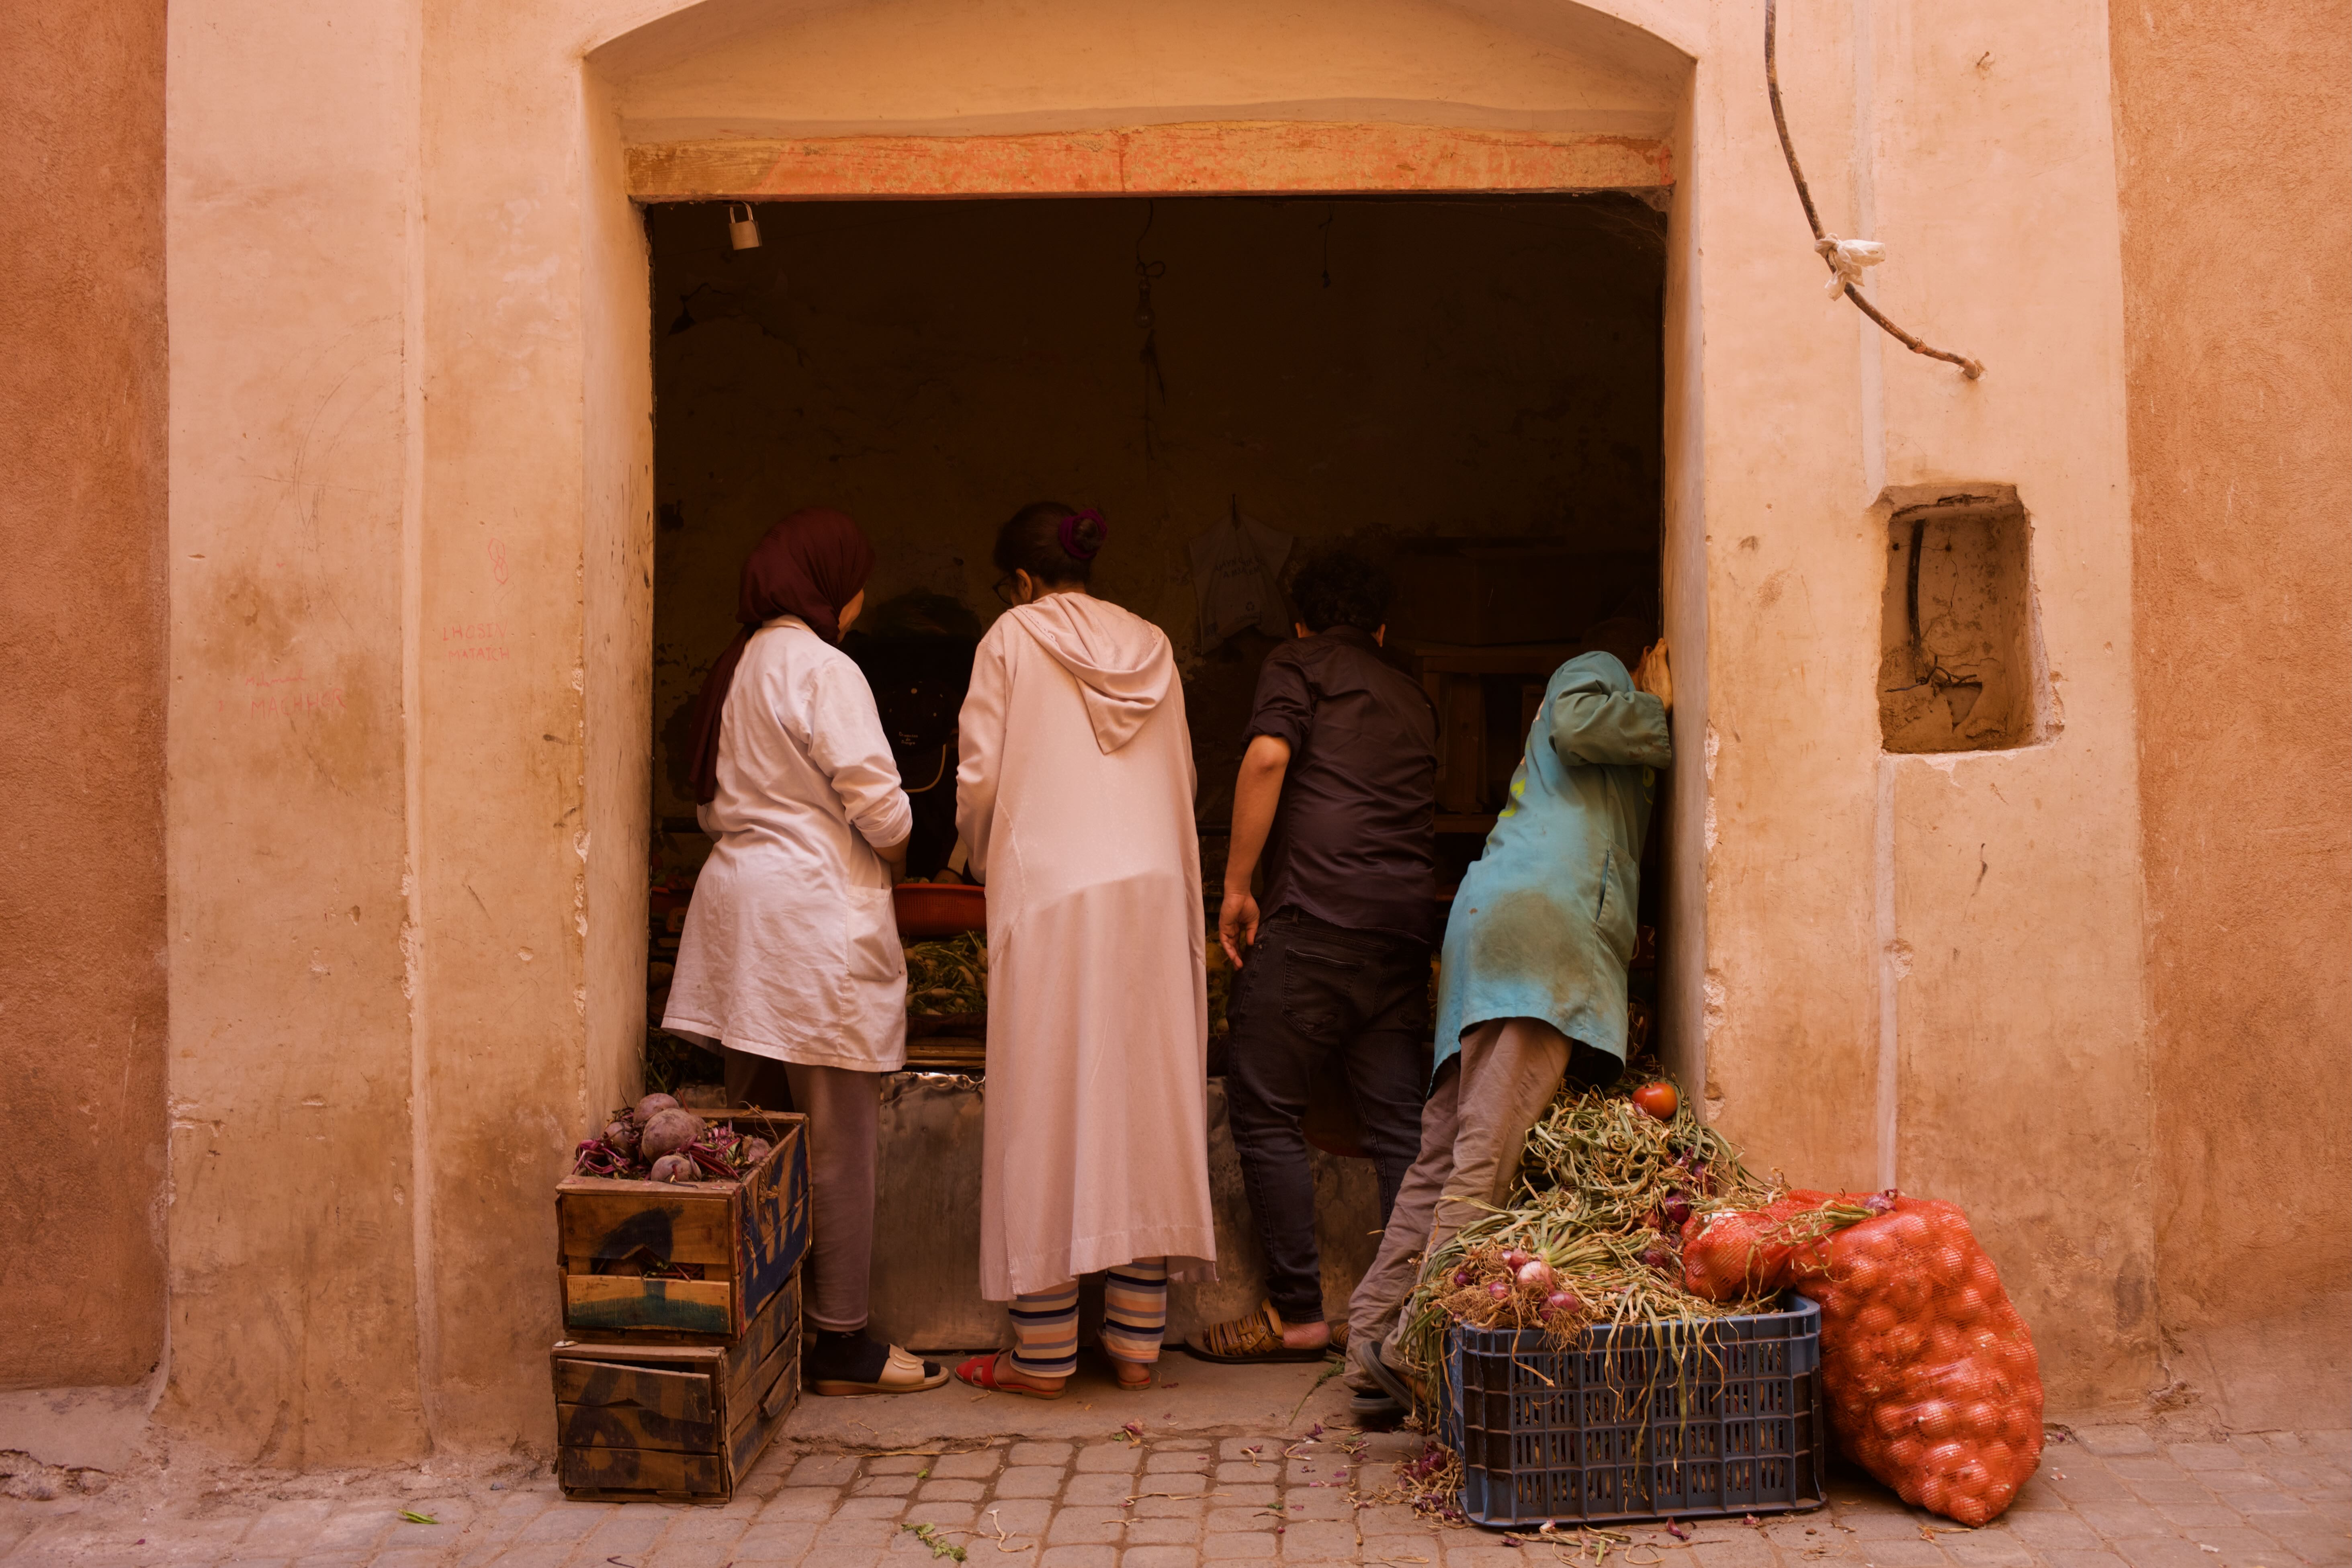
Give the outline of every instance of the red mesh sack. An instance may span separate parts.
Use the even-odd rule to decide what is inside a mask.
[[[1682,1250],[1686,1289],[1706,1300],[1723,1301],[1775,1294],[1790,1287],[1805,1273],[1818,1273],[1823,1266],[1820,1247],[1834,1221],[1820,1217],[1832,1204],[1858,1202],[1801,1188],[1759,1210],[1720,1210],[1709,1215],[1692,1215],[1682,1229]]]
[[[1833,1430],[1845,1452],[1908,1502],[1976,1527],[2000,1514],[2038,1466],[2042,1442],[2043,1395],[2031,1335],[1959,1210],[1948,1203],[1895,1196],[1890,1211],[1851,1221],[1866,1198],[1794,1192],[1769,1209],[1694,1220],[1685,1228],[1685,1258],[1690,1289],[1715,1300],[1737,1298],[1751,1275],[1765,1287],[1791,1287],[1821,1305],[1823,1384]],[[1807,1212],[1843,1223],[1824,1236]]]

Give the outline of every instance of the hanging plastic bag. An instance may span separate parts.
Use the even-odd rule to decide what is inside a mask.
[[[1817,250],[1830,265],[1832,270],[1823,292],[1834,300],[1849,285],[1861,285],[1864,268],[1882,264],[1885,258],[1885,247],[1882,242],[1856,239],[1841,239],[1834,236],[1825,236],[1816,246]]]
[[[1232,518],[1190,541],[1189,548],[1197,603],[1200,649],[1205,653],[1242,629],[1255,626],[1270,637],[1284,637],[1292,630],[1277,579],[1293,546],[1293,538],[1234,510]]]
[[[2038,1466],[2042,1442],[2043,1393],[2031,1333],[2003,1290],[1997,1268],[1977,1242],[1963,1214],[1952,1204],[1895,1195],[1795,1192],[1766,1209],[1691,1216],[1683,1234],[1686,1286],[1717,1300],[1791,1288],[1821,1305],[1823,1384],[1834,1433],[1847,1454],[1912,1504],[1976,1527],[2000,1514]]]

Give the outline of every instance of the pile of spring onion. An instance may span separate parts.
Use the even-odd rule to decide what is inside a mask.
[[[984,932],[967,931],[948,939],[908,942],[904,949],[908,976],[907,1012],[920,1016],[984,1014],[987,1010],[987,955]]]
[[[1775,1186],[1748,1173],[1727,1141],[1697,1121],[1671,1084],[1659,1080],[1653,1062],[1633,1066],[1611,1089],[1564,1089],[1528,1135],[1518,1176],[1505,1206],[1482,1214],[1424,1260],[1418,1288],[1406,1307],[1405,1357],[1424,1373],[1442,1364],[1448,1326],[1542,1330],[1551,1342],[1563,1346],[1591,1324],[1686,1321],[1765,1310],[1759,1300],[1708,1301],[1685,1289],[1679,1237],[1691,1214],[1760,1206],[1777,1194]]]

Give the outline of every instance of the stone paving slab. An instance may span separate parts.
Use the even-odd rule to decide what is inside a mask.
[[[1158,1426],[1112,1400],[1042,1420],[993,1397],[1012,1432],[978,1434],[984,1412],[957,1410],[956,1436],[848,1447],[827,1436],[879,1416],[899,1436],[919,1422],[856,1401],[870,1415],[827,1411],[824,1429],[771,1451],[730,1503],[706,1507],[571,1502],[548,1480],[463,1487],[418,1476],[360,1497],[322,1482],[320,1496],[244,1500],[218,1490],[174,1502],[129,1488],[90,1498],[0,1502],[0,1563],[63,1568],[958,1568],[935,1550],[960,1548],[965,1568],[1201,1568],[1207,1563],[1354,1565],[1358,1568],[1604,1568],[1584,1549],[1423,1520],[1390,1491],[1396,1462],[1419,1449],[1411,1434],[1369,1435],[1301,1416],[1213,1432],[1190,1419]],[[1743,1521],[1692,1521],[1677,1535],[1648,1523],[1617,1531],[1605,1568],[2352,1568],[2352,1432],[2268,1433],[2181,1443],[2138,1427],[2107,1425],[2056,1436],[2037,1475],[2004,1518],[1975,1531],[1906,1506],[1865,1478],[1840,1472],[1819,1510]],[[404,1521],[403,1508],[436,1522]]]

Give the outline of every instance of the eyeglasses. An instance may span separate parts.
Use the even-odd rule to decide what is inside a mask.
[[[992,591],[1001,603],[1009,607],[1018,606],[1022,602],[1019,596],[1018,573],[1008,573],[995,582]]]

